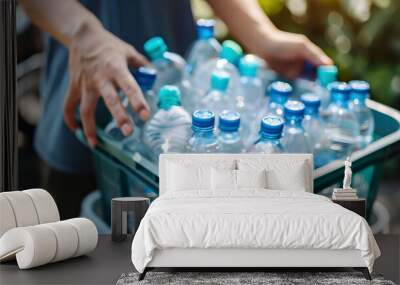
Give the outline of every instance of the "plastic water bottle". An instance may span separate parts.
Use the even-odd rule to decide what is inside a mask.
[[[330,103],[330,94],[329,85],[334,82],[337,81],[338,70],[336,66],[332,65],[327,65],[325,66],[319,66],[317,69],[317,78],[318,84],[316,85],[314,93],[315,93],[320,97],[321,101],[321,116],[324,118],[326,115],[326,110],[328,106]]]
[[[196,110],[192,116],[192,129],[193,133],[192,137],[188,140],[187,151],[191,153],[216,153],[220,151],[220,144],[214,132],[215,115],[212,111],[206,110]]]
[[[265,90],[264,86],[261,80],[258,76],[258,72],[260,67],[259,64],[260,64],[255,57],[251,55],[247,55],[240,59],[239,63],[240,79],[240,83],[242,91],[241,94],[245,99],[248,105],[253,109],[251,113],[254,113],[254,110],[259,108],[263,102]]]
[[[360,129],[355,113],[349,110],[349,99],[351,90],[348,84],[341,82],[335,82],[330,85],[331,93],[331,102],[327,109],[326,128],[326,134],[330,142],[331,155],[331,159],[342,159],[350,155],[355,150],[360,133]]]
[[[282,118],[278,116],[274,115],[267,115],[262,119],[261,123],[260,132],[260,136],[257,142],[249,148],[249,153],[262,153],[266,154],[277,153],[283,153],[285,152],[284,148],[281,143],[281,139],[283,127],[284,123]]]
[[[221,46],[219,42],[214,38],[214,20],[208,19],[201,19],[197,21],[197,39],[189,50],[187,57],[186,56],[187,61],[186,70],[188,74],[193,74],[197,67],[204,63],[213,58],[217,58],[221,50]]]
[[[358,121],[360,129],[360,134],[358,142],[358,147],[363,148],[371,142],[373,137],[374,125],[374,120],[372,112],[366,105],[366,99],[369,98],[370,88],[369,84],[365,81],[354,80],[349,82],[351,90],[351,98],[349,106],[352,113],[354,113]]]
[[[283,117],[284,111],[284,105],[288,99],[292,94],[293,89],[292,89],[291,85],[285,82],[279,81],[277,81],[272,83],[269,87],[267,92],[269,97],[269,101],[267,109],[267,113],[277,115]]]
[[[156,80],[157,75],[157,71],[154,69],[150,67],[140,67],[134,74],[135,79],[138,84],[140,87],[149,106],[152,114],[156,113],[157,107],[157,103],[158,101],[157,94],[154,92],[153,87]]]
[[[220,152],[225,153],[240,153],[244,151],[244,146],[243,142],[239,133],[240,119],[240,114],[236,112],[232,111],[224,110],[226,111],[221,112],[219,116],[219,130],[218,139],[220,143],[221,147]]]
[[[212,73],[210,84],[210,89],[204,96],[201,100],[200,107],[203,109],[208,109],[212,111],[216,114],[218,114],[222,111],[226,109],[231,109],[232,105],[234,101],[232,94],[228,93],[227,89],[230,79],[230,77],[228,73],[222,70],[217,70]]]
[[[145,98],[149,105],[152,113],[154,113],[156,109],[156,96],[152,89],[156,78],[156,70],[152,68],[148,67],[141,67],[133,73],[133,74],[145,97]],[[129,136],[129,140],[132,142],[132,146],[137,144],[138,141],[140,141],[140,137],[141,127],[143,126],[143,122],[137,115],[132,108],[128,98],[120,91],[120,97],[122,100],[122,104],[125,109],[126,110],[131,121],[134,122],[135,126],[134,132]],[[106,126],[105,131],[106,135],[111,139],[119,141],[128,140],[128,137],[125,137],[117,125],[116,121],[114,119]]]
[[[144,49],[147,54],[151,60],[152,64],[157,70],[157,78],[153,89],[157,92],[162,86],[167,85],[177,85],[181,83],[184,78],[185,67],[186,63],[184,59],[180,55],[168,51],[168,47],[164,41],[161,37],[154,37],[145,42]]]
[[[314,166],[317,168],[322,166],[330,161],[329,150],[329,142],[325,133],[325,126],[323,120],[320,118],[319,111],[321,103],[320,97],[312,93],[306,93],[301,96],[301,100],[305,106],[304,116],[303,123],[303,127],[305,131],[308,135],[309,140],[311,144],[314,156]]]
[[[158,93],[159,101],[158,105],[159,109],[151,119],[146,124],[143,130],[143,141],[154,160],[158,160],[159,153],[182,153],[185,149],[186,143],[190,135],[190,128],[191,120],[190,116],[181,106],[180,89],[175,86],[167,85],[162,87]]]
[[[305,105],[302,102],[293,100],[290,100],[285,103],[284,108],[284,114],[285,124],[283,134],[282,143],[285,149],[289,153],[312,153],[312,149],[310,141],[308,135],[303,128],[302,123],[304,116]]]
[[[239,78],[240,78],[238,70],[236,66],[239,60],[243,53],[242,48],[235,41],[227,40],[222,43],[222,49],[219,55],[219,58],[214,58],[209,60],[200,66],[194,71],[192,79],[193,87],[198,90],[205,92],[207,88],[204,83],[210,81],[211,76],[214,71],[218,70],[222,70],[228,73],[231,79],[229,88],[231,92],[235,94],[240,91],[239,88]]]

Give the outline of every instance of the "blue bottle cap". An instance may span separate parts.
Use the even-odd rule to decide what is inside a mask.
[[[153,37],[146,41],[144,45],[144,49],[147,54],[150,58],[151,59],[156,59],[162,57],[162,56],[168,49],[167,45],[166,44],[163,39],[164,38],[158,37]]]
[[[231,40],[225,40],[222,44],[222,49],[220,53],[220,58],[223,58],[227,60],[231,63],[235,65],[237,65],[236,64],[243,53],[243,51],[239,44]]]
[[[153,87],[156,77],[157,72],[154,68],[148,67],[141,67],[135,71],[134,74],[135,79],[142,90],[151,90]]]
[[[261,131],[262,135],[267,135],[271,137],[278,138],[280,138],[282,133],[284,123],[283,119],[279,116],[273,115],[267,115],[262,119],[261,124]]]
[[[214,29],[215,21],[211,19],[199,19],[196,24],[197,24],[197,35],[199,39],[206,39],[213,38],[214,36]]]
[[[227,72],[220,70],[216,70],[218,71],[214,71],[211,76],[211,88],[215,90],[224,91],[227,89],[230,80],[230,76]]]
[[[178,87],[173,85],[165,85],[159,90],[158,95],[159,102],[158,103],[159,108],[166,110],[167,110],[173,106],[180,106],[181,104],[181,95],[180,91]]]
[[[321,100],[319,96],[315,94],[311,93],[303,93],[305,94],[301,95],[301,100],[307,109],[308,107],[312,108],[319,108],[321,104]]]
[[[231,132],[235,132],[239,129],[240,123],[240,114],[237,112],[226,110],[225,110],[220,113],[219,118],[219,129],[222,131]]]
[[[329,84],[337,80],[338,69],[337,68],[335,65],[322,65],[317,68],[317,74],[318,80],[323,87],[327,87],[328,85]]]
[[[274,102],[278,102],[278,101],[283,104],[292,93],[293,89],[290,84],[287,83],[282,81],[275,81],[269,85],[267,92],[268,94]],[[282,100],[279,99],[282,98]]]
[[[304,116],[305,105],[301,102],[296,100],[290,100],[286,102],[284,106],[284,115],[285,119],[290,119],[294,117],[301,118]]]
[[[370,86],[368,82],[360,80],[353,80],[349,82],[349,84],[351,89],[351,93],[355,93],[368,96],[370,92]]]
[[[215,116],[213,112],[208,110],[202,109],[193,112],[192,117],[192,129],[195,131],[200,129],[203,130],[209,130],[214,128]]]
[[[257,73],[260,66],[259,67],[259,63],[254,56],[249,55],[245,55],[247,56],[242,57],[239,62],[239,69],[240,73],[242,76],[255,77],[257,76]]]
[[[350,86],[347,83],[343,82],[339,82],[337,81],[332,83],[328,85],[330,92],[332,101],[341,101],[345,102],[349,100],[351,90]]]

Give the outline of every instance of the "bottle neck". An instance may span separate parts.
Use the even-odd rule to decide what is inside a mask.
[[[311,107],[309,108],[305,108],[305,117],[307,116],[315,118],[318,118],[319,116],[319,110],[320,109]]]
[[[277,133],[272,133],[260,132],[260,140],[263,141],[279,141],[279,140],[281,137],[281,133],[275,134]]]
[[[202,137],[206,137],[213,136],[214,132],[213,128],[212,127],[206,128],[201,128],[194,126],[192,126],[193,134],[195,136]]]
[[[332,103],[333,101],[333,105],[334,104],[342,108],[347,109],[348,109],[348,102],[347,100],[337,99],[333,99]]]
[[[363,95],[357,95],[359,94],[355,95],[353,94],[351,97],[353,104],[357,105],[366,106],[366,98],[369,96]]]
[[[303,117],[291,116],[289,117],[285,117],[285,125],[292,127],[301,128],[302,128],[301,122],[302,124]]]
[[[221,137],[222,136],[235,136],[239,134],[238,131],[239,130],[231,131],[223,130],[219,129]]]
[[[272,94],[271,97],[271,102],[274,103],[281,105],[284,105],[287,100],[287,96],[279,94]]]

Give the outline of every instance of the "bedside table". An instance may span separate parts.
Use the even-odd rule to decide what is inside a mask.
[[[358,214],[364,218],[366,218],[366,200],[364,199],[344,200],[338,200],[332,199],[333,202],[340,205],[345,208]]]

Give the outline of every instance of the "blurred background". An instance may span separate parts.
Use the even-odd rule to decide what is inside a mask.
[[[372,99],[400,110],[400,0],[259,0],[264,12],[269,16],[276,26],[282,30],[305,34],[325,51],[335,62],[339,69],[339,78],[344,81],[355,79],[367,80],[371,84],[372,94]],[[19,188],[24,189],[40,185],[40,175],[38,170],[41,166],[37,157],[32,148],[32,143],[34,131],[41,114],[41,106],[39,94],[41,69],[43,64],[43,45],[40,31],[34,28],[18,6],[17,14],[18,50],[17,87],[19,123]],[[400,233],[400,158],[398,157],[385,163],[381,173],[378,196],[374,208],[375,216],[379,216],[379,231],[395,233]],[[192,7],[195,18],[214,18],[213,12],[204,0],[191,0]],[[222,39],[229,37],[229,32],[224,24],[217,19],[217,38]]]

